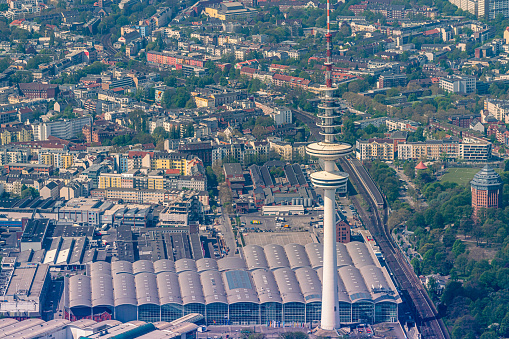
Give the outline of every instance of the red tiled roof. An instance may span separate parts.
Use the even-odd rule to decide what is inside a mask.
[[[138,151],[129,151],[128,156],[129,158],[138,157],[143,157],[147,154],[150,154],[152,158],[154,154],[154,152]]]
[[[415,169],[422,170],[427,169],[427,167],[423,164],[422,160],[415,168]]]
[[[248,67],[242,67],[241,69],[241,73],[245,73],[254,74],[258,71],[256,69]]]
[[[311,81],[303,78],[296,77],[285,75],[280,74],[276,74],[273,76],[273,80],[274,79],[287,82],[289,83],[293,83],[302,85],[306,86],[310,84]]]
[[[438,29],[432,29],[434,30],[429,30],[424,32],[424,35],[429,35],[438,34],[440,33]]]

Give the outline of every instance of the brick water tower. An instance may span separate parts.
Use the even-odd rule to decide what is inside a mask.
[[[477,218],[479,210],[482,208],[499,208],[499,197],[502,187],[502,181],[500,175],[493,170],[489,165],[487,165],[476,174],[471,182],[472,204],[474,218]]]

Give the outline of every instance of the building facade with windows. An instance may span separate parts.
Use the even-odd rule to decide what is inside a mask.
[[[181,259],[174,262],[166,259],[156,261],[140,260],[133,263],[121,260],[112,263],[96,262],[89,264],[86,275],[76,275],[65,280],[65,312],[74,319],[93,317],[96,312],[107,313],[110,318],[125,322],[137,320],[142,321],[171,321],[192,313],[202,314],[206,325],[253,325],[273,322],[290,324],[294,323],[314,325],[320,321],[323,253],[323,245],[316,243],[304,245],[288,244],[284,246],[269,244],[264,246],[248,245],[243,248],[243,259],[238,257],[227,257],[217,260],[206,258],[197,260]],[[398,306],[402,300],[386,269],[381,266],[376,256],[365,243],[351,242],[346,244],[338,243],[338,292],[340,321],[345,324],[356,323],[396,322],[398,317]],[[96,290],[101,290],[102,298],[93,298]]]
[[[471,182],[472,201],[473,217],[477,218],[481,209],[494,208],[499,208],[499,198],[503,184],[500,175],[493,170],[489,165],[487,165],[476,174]]]

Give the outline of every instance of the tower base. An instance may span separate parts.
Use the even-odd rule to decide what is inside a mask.
[[[322,330],[319,326],[312,330],[312,335],[317,337],[328,338],[337,338],[341,337],[350,333],[349,329],[348,327],[340,329],[335,330],[337,331],[327,330]]]

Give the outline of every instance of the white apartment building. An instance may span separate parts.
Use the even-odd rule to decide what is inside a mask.
[[[274,124],[279,125],[291,124],[292,122],[292,112],[289,108],[285,107],[280,108],[279,107],[275,108],[274,109],[270,114],[274,120]]]
[[[390,139],[372,139],[368,140],[356,140],[356,158],[362,161],[367,160],[374,160],[376,159],[386,161],[392,161],[395,159],[394,148],[394,141]]]
[[[478,15],[479,9],[479,2],[476,0],[449,0],[452,4],[456,5],[459,8],[463,10],[472,13],[470,14]]]
[[[81,133],[84,126],[92,124],[92,118],[89,116],[69,120],[65,119],[51,122],[45,122],[37,124],[32,125],[34,137],[35,140],[47,140],[49,136],[52,136],[63,139],[70,139],[76,136]]]
[[[102,100],[104,101],[118,103],[122,105],[126,105],[130,104],[132,100],[130,97],[122,96],[118,96],[110,95],[106,93],[98,93],[98,100]]]
[[[404,160],[415,159],[439,160],[444,156],[449,159],[460,159],[468,161],[488,161],[491,157],[491,143],[467,143],[463,142],[459,143],[443,141],[434,141],[402,143],[398,144],[398,153],[397,158]]]
[[[487,98],[484,102],[484,109],[488,111],[490,114],[498,120],[505,123],[509,123],[509,101],[496,99]]]
[[[411,120],[406,120],[395,118],[388,118],[385,122],[388,129],[388,131],[407,131],[414,132],[419,127],[419,123],[416,122]]]
[[[27,163],[30,152],[29,150],[6,149],[2,149],[1,151],[0,149],[0,165],[5,165],[11,163]]]
[[[491,157],[492,147],[492,143],[460,143],[459,148],[459,158],[468,161],[488,161]]]
[[[470,94],[476,92],[476,78],[471,76],[453,76],[445,78],[441,78],[439,82],[439,87],[449,92],[464,94]]]

